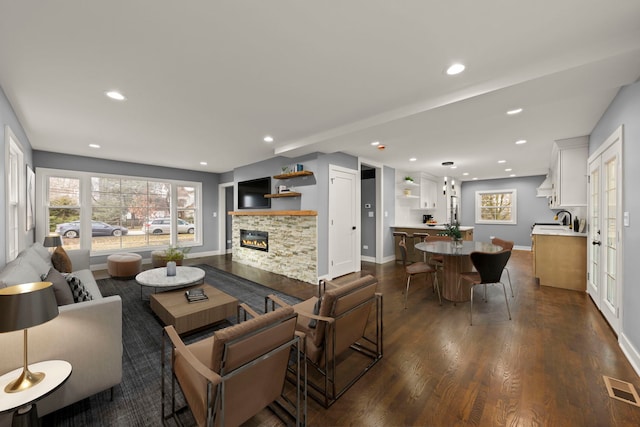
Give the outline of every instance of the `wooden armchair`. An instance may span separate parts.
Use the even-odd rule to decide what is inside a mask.
[[[332,284],[321,297],[313,297],[292,307],[298,315],[297,330],[305,334],[304,352],[308,363],[314,368],[308,375],[309,395],[327,408],[333,403],[383,357],[382,295],[376,292],[377,279],[369,275],[341,285]],[[269,295],[265,301],[266,309],[289,305],[274,295]],[[375,325],[370,325],[369,319],[371,308],[375,308]],[[367,329],[375,329],[375,335],[371,332],[367,333]],[[362,354],[367,358],[363,363]],[[341,366],[340,375],[336,371]],[[336,362],[340,355],[340,364]],[[354,369],[358,372],[353,375]]]
[[[300,350],[305,337],[295,332],[297,316],[291,307],[282,308],[260,316],[243,303],[241,307],[255,317],[242,323],[214,332],[213,336],[185,345],[173,327],[169,325],[164,329],[162,351],[162,421],[176,415],[175,400],[175,382],[177,381],[198,426],[238,426],[268,406],[280,417],[285,410],[295,421],[296,426],[304,424],[306,416],[306,385],[303,375],[305,362]],[[166,336],[170,340],[172,381],[171,394],[171,413],[165,416],[165,382]],[[292,348],[297,356],[295,391],[285,394],[285,380]],[[274,402],[280,406],[273,407]]]

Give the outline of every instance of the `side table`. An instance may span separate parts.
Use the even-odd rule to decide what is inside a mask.
[[[0,377],[0,412],[14,411],[12,426],[31,425],[37,425],[38,421],[37,410],[35,402],[55,391],[69,378],[72,372],[72,367],[69,362],[60,360],[49,360],[28,365],[31,372],[45,372],[45,377],[41,382],[31,388],[18,392],[12,393],[8,393],[4,390],[7,384],[16,379],[21,373],[23,368],[21,367],[5,374]]]

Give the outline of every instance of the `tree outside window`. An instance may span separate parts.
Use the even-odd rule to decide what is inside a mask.
[[[517,224],[516,205],[516,189],[510,189],[508,190],[476,191],[476,223],[493,224]]]

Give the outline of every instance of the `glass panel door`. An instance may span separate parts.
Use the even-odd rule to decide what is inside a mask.
[[[587,291],[614,331],[618,332],[620,327],[622,286],[618,272],[621,271],[621,261],[618,253],[621,247],[621,199],[622,195],[621,178],[622,133],[619,127],[602,145],[602,149],[590,157],[589,170],[589,203],[588,260],[589,270]]]
[[[588,225],[589,223],[587,245],[589,256],[587,290],[598,307],[600,304],[599,290],[600,286],[600,264],[601,240],[600,219],[601,194],[600,165],[601,159],[598,157],[589,164],[589,204]]]

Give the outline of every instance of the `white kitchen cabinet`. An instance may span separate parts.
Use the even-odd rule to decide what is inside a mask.
[[[561,140],[556,141],[552,152],[552,162],[550,176],[552,187],[551,195],[549,199],[549,208],[559,208],[585,206],[587,205],[587,178],[588,140],[586,136]]]
[[[437,209],[437,186],[436,182],[425,177],[421,177],[420,182],[420,208],[425,209]]]

